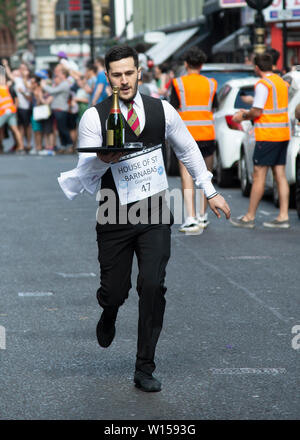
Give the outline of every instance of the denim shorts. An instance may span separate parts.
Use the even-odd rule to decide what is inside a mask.
[[[253,157],[253,164],[256,165],[266,166],[285,165],[286,163],[287,149],[289,141],[276,142],[264,141],[256,141]]]
[[[16,113],[5,113],[4,115],[0,116],[0,127],[1,127],[7,123],[10,126],[17,126],[17,122]]]

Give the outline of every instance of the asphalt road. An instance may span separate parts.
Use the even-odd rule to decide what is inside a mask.
[[[110,348],[101,350],[94,334],[100,312],[95,296],[99,281],[95,227],[96,200],[92,196],[80,196],[72,201],[67,200],[55,180],[60,173],[76,166],[76,156],[37,157],[7,156],[0,157],[0,265],[1,271],[0,294],[0,392],[0,419],[21,420],[61,419],[66,420],[86,419],[103,420],[224,420],[299,419],[300,409],[299,382],[300,344],[292,330],[300,321],[299,285],[300,223],[295,211],[290,212],[291,230],[265,230],[261,222],[274,216],[277,211],[269,199],[264,199],[259,209],[256,229],[246,230],[234,228],[223,218],[219,220],[210,213],[211,224],[202,235],[188,236],[178,233],[177,226],[173,226],[172,255],[167,272],[167,303],[164,326],[157,349],[157,376],[164,386],[160,393],[144,393],[132,385],[136,350],[137,318],[137,294],[133,287],[128,299],[119,312],[116,337]],[[245,212],[248,200],[242,197],[238,188],[222,190],[235,216]],[[169,178],[171,188],[180,186],[179,178]],[[135,263],[133,274],[134,287],[137,271]]]

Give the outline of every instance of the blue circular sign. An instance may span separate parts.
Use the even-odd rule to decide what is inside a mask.
[[[164,173],[164,169],[163,166],[159,166],[158,169],[158,174],[161,175]]]
[[[119,187],[122,189],[127,188],[128,184],[127,181],[123,180],[120,180],[119,183]]]

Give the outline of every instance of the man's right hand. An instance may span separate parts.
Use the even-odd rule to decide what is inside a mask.
[[[238,123],[242,122],[243,118],[243,114],[247,112],[246,111],[245,109],[241,109],[233,115],[232,120],[237,123]]]

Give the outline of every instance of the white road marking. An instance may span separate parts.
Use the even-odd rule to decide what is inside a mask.
[[[272,257],[270,256],[232,256],[228,257],[225,257],[225,259],[232,260],[237,260],[235,259],[244,260],[251,260],[268,259],[272,259]]]
[[[284,368],[225,368],[221,369],[215,368],[210,368],[210,370],[213,374],[218,375],[216,374],[232,375],[253,374],[266,374],[273,375],[284,374],[288,371]]]
[[[96,277],[96,274],[94,273],[61,273],[55,273],[58,275],[64,278],[81,278]]]
[[[259,213],[262,213],[264,215],[269,216],[270,214],[271,213],[263,210],[260,210]]]
[[[18,295],[20,297],[38,297],[51,296],[54,294],[51,292],[19,292]]]

